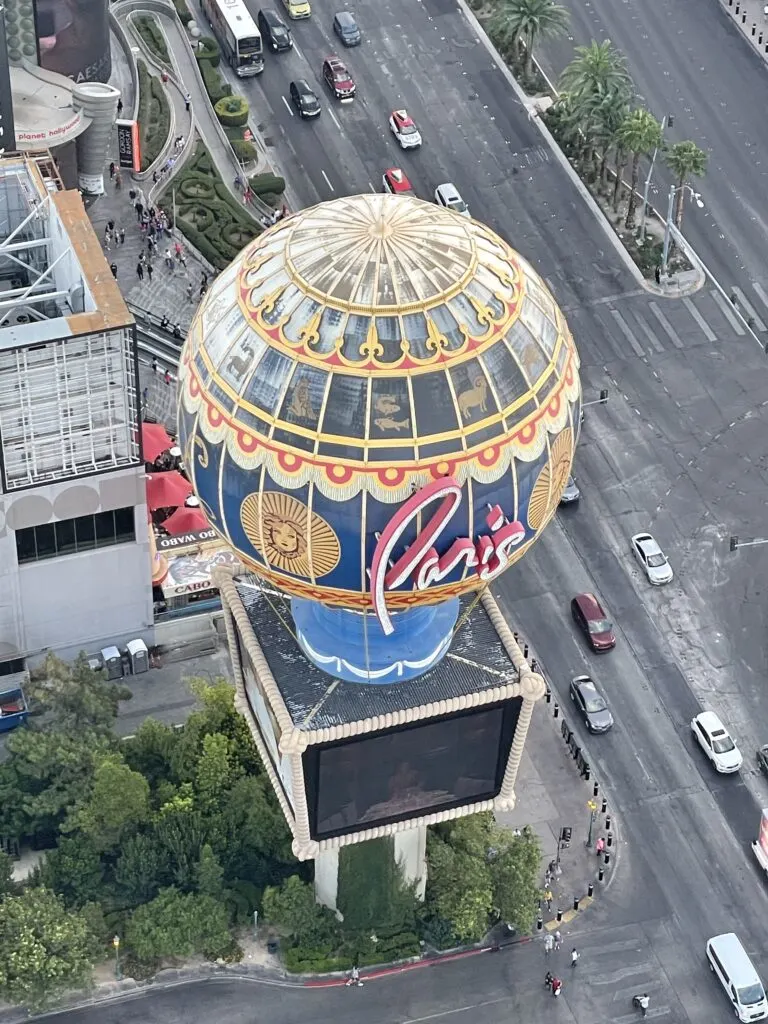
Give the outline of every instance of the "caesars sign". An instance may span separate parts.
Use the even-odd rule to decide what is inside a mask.
[[[509,522],[499,504],[491,507],[485,518],[489,533],[481,536],[476,541],[469,537],[457,537],[443,554],[439,554],[435,546],[457,509],[462,499],[462,487],[452,478],[444,478],[427,485],[414,494],[397,511],[379,537],[372,560],[370,574],[373,608],[384,633],[388,635],[395,631],[386,603],[386,592],[397,588],[411,578],[416,590],[423,590],[447,577],[463,562],[467,569],[473,570],[481,581],[490,582],[509,565],[510,551],[525,539],[525,527],[518,521]],[[390,566],[391,556],[409,526],[429,505],[439,500],[440,504],[425,527],[402,555]]]

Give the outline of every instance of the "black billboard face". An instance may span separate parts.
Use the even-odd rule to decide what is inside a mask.
[[[0,149],[10,153],[16,149],[13,110],[5,23],[5,19],[2,7],[0,7]]]
[[[340,743],[310,748],[304,755],[304,769],[312,839],[322,840],[495,797],[500,789],[522,701],[517,699],[501,704],[431,720],[397,730],[373,734]]]
[[[108,0],[36,0],[36,22],[40,64],[44,69],[61,74],[77,82],[92,81],[107,83],[111,74],[111,59],[108,14]]]

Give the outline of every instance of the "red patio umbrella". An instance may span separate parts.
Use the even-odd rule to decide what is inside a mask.
[[[177,535],[196,532],[208,529],[209,525],[205,515],[200,508],[181,507],[176,509],[167,519],[163,521],[162,526],[172,535]]]
[[[193,491],[192,485],[176,470],[161,473],[147,474],[146,481],[147,502],[151,511],[163,508],[177,508],[183,505],[186,499]]]
[[[171,448],[174,443],[163,425],[158,423],[152,423],[142,422],[141,427],[141,436],[145,462],[153,463],[159,455]]]

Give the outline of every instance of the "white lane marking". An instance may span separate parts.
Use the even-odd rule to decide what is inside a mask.
[[[294,112],[290,104],[283,94],[281,97],[291,117],[294,117]]]
[[[649,307],[656,318],[659,322],[666,333],[671,340],[674,346],[680,349],[685,348],[678,335],[669,322],[664,314],[655,302],[650,302]]]
[[[296,53],[298,55],[299,59],[303,61],[305,59],[301,51],[297,45],[295,41],[294,42],[293,49]]]
[[[611,310],[611,315],[614,320],[634,351],[637,356],[642,358],[646,355],[645,351],[635,337],[629,326],[620,314],[618,310]]]
[[[759,282],[752,282],[752,285],[755,291],[762,301],[768,306],[768,295],[763,288]]]
[[[376,194],[377,190],[376,190],[373,185],[369,180],[368,184],[371,192],[375,194]]]
[[[338,129],[341,134],[342,128],[336,116],[330,108],[328,110],[329,115]]]
[[[325,171],[321,169],[321,173],[331,192],[336,192],[328,177]]]
[[[732,305],[716,290],[710,290],[710,293],[723,314],[737,335],[743,336],[745,333],[740,321],[736,316],[733,311]]]
[[[712,330],[690,298],[686,297],[682,300],[684,304],[693,318],[702,330],[709,342],[717,342],[716,336]]]
[[[764,331],[768,330],[765,324],[760,318],[754,308],[749,302],[740,288],[733,286],[732,291],[738,299],[741,306],[755,322],[755,327],[760,331]]]
[[[410,1018],[404,1021],[403,1024],[422,1024],[422,1022],[430,1021],[472,1010],[476,1010],[483,1007],[495,1005],[509,1001],[509,997],[503,997],[474,1004],[458,1007],[416,1018]]]

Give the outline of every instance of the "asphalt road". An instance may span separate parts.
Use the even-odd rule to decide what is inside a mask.
[[[763,321],[768,320],[762,308],[768,298],[768,271],[765,258],[768,217],[765,200],[768,183],[768,139],[763,129],[762,111],[768,110],[768,76],[765,62],[755,53],[717,0],[654,0],[653,4],[628,0],[563,0],[571,14],[571,38],[548,42],[542,52],[544,65],[554,81],[571,58],[573,46],[608,39],[626,55],[641,103],[659,118],[672,112],[676,121],[665,137],[671,142],[692,139],[710,154],[707,176],[696,184],[706,205],[703,211],[687,200],[684,232],[715,276],[729,289],[734,286]],[[665,215],[671,177],[661,162],[653,179],[662,186],[652,193],[654,205]]]
[[[558,1007],[558,1019],[582,1022],[630,1020],[632,991],[651,991],[659,1020],[725,1020],[730,1012],[703,965],[703,941],[718,931],[736,929],[768,979],[765,888],[748,851],[768,788],[751,767],[750,755],[768,718],[763,635],[766,612],[760,573],[767,556],[759,547],[729,556],[727,535],[755,533],[765,507],[764,356],[709,287],[689,303],[657,302],[638,290],[562,170],[552,159],[486,50],[474,39],[452,0],[354,4],[366,41],[344,55],[358,85],[354,104],[335,105],[318,79],[322,58],[335,51],[329,0],[316,0],[312,19],[292,25],[297,46],[292,54],[271,56],[260,79],[242,83],[295,193],[304,204],[378,187],[385,167],[401,165],[425,199],[439,182],[453,180],[477,217],[491,225],[541,269],[568,316],[582,356],[585,398],[608,386],[608,405],[589,408],[575,468],[584,496],[579,507],[562,515],[526,561],[503,576],[497,590],[511,622],[530,639],[555,690],[565,702],[569,678],[587,667],[607,692],[618,723],[612,734],[585,741],[598,777],[609,785],[627,843],[615,888],[579,925],[578,942],[586,955]],[[370,1000],[365,1018],[404,1022],[467,1014],[475,1021],[507,1021],[512,1009],[536,1017],[541,999],[532,946],[442,972],[426,971],[387,983],[387,1002]],[[692,746],[688,721],[703,703],[722,711],[749,758],[741,778],[719,779]],[[617,650],[601,658],[587,655],[571,630],[567,601],[584,588],[601,594],[620,631]],[[629,536],[650,526],[677,570],[675,584],[657,591],[647,585],[629,560]],[[314,82],[325,108],[316,123],[301,123],[287,108],[288,82],[298,76]],[[402,155],[386,129],[389,112],[405,105],[425,135],[421,152]],[[312,994],[312,1015],[340,1020],[360,993]],[[724,195],[717,216],[739,224],[738,201]],[[744,265],[756,283],[760,248],[744,244]],[[673,41],[676,12],[665,2],[657,19]],[[249,996],[234,996],[226,1020],[244,1020]],[[205,1003],[178,995],[191,1021]],[[749,177],[733,143],[734,181]],[[483,1007],[464,1011],[468,992],[482,992]],[[631,20],[640,5],[621,4],[616,20]],[[296,1020],[283,1001],[270,1019]],[[679,120],[680,137],[703,138]],[[632,29],[649,54],[657,45]],[[157,1010],[152,1012],[158,1021],[181,1011]],[[647,57],[648,76],[663,77]],[[737,40],[743,66],[750,60]],[[698,23],[691,38],[706,34]],[[601,0],[586,13],[610,5]]]

